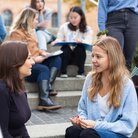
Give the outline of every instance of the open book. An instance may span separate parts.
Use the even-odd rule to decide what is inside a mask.
[[[54,46],[66,46],[67,45],[76,46],[80,44],[84,44],[82,45],[84,46],[86,50],[92,51],[92,45],[86,44],[87,43],[74,42],[57,42],[57,44],[56,42]]]
[[[57,50],[57,51],[49,53],[48,52],[48,57],[57,56],[63,53],[63,51],[61,50]]]

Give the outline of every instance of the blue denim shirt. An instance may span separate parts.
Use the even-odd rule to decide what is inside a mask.
[[[0,14],[0,41],[1,43],[4,39],[6,35],[6,28],[5,28],[3,20],[2,21],[2,16]]]
[[[107,15],[110,11],[111,12],[121,9],[125,8],[129,8],[137,14],[138,14],[138,0],[99,0],[98,9],[98,23],[99,29],[100,31],[104,31],[106,29],[105,24],[106,26]]]

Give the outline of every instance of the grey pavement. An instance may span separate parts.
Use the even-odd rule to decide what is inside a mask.
[[[30,120],[28,121],[26,125],[38,125],[47,124],[51,124],[64,123],[69,122],[69,118],[73,116],[77,115],[77,109],[78,108],[74,107],[69,108],[71,107],[66,108],[68,107],[60,109],[59,110],[51,111],[43,111],[43,112],[41,111],[33,110],[32,113]]]
[[[70,117],[77,115],[77,108],[75,107],[67,107],[54,111],[45,111],[41,112],[36,110],[32,110],[32,114],[30,120],[26,123],[29,132],[31,136],[31,138],[64,138],[65,129],[69,126],[71,125],[71,124],[69,120]],[[133,138],[138,138],[138,127],[132,137]]]

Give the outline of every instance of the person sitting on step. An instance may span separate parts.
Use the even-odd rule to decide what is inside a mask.
[[[36,31],[38,42],[38,47],[43,50],[47,50],[47,44],[48,44],[55,40],[57,38],[47,30],[49,26],[50,20],[51,20],[52,10],[47,7],[45,7],[45,0],[31,0],[30,7],[38,11],[38,23],[36,27]]]
[[[26,91],[24,86],[23,81],[26,76],[31,75],[31,70],[34,63],[34,62],[30,53],[27,47],[27,43],[22,42],[18,41],[4,41],[0,46],[0,128],[2,131],[3,138],[30,138],[30,137],[27,131],[25,124],[29,119],[31,115],[31,111],[28,104]],[[0,138],[2,138],[1,135],[0,133]]]
[[[37,20],[38,16],[38,12],[36,10],[29,7],[26,8],[22,10],[22,11],[13,25],[11,31],[9,35],[9,39],[12,40],[20,40],[25,42],[28,44],[28,48],[34,59],[35,63],[32,68],[32,74],[25,79],[30,82],[35,82],[38,84],[39,92],[39,104],[38,108],[39,110],[44,109],[58,109],[62,107],[61,105],[56,105],[49,97],[50,95],[54,95],[58,94],[56,92],[52,92],[52,86],[55,80],[57,75],[60,70],[61,64],[61,60],[60,56],[58,56],[48,57],[48,53],[43,50],[40,50],[38,47],[38,43],[36,39],[35,30],[35,28],[38,22]]]
[[[74,47],[73,47],[67,44],[61,47],[61,49],[63,52],[63,54],[61,54],[62,63],[61,70],[61,77],[68,77],[67,72],[67,66],[70,64],[77,65],[78,67],[78,75],[75,76],[78,77],[84,77],[84,66],[86,57],[86,53],[85,46],[82,44],[85,43],[91,45],[92,45],[92,36],[93,32],[90,26],[87,26],[87,25],[84,12],[82,10],[80,7],[75,6],[70,9],[68,17],[69,18],[69,22],[64,23],[60,28],[57,35],[57,39],[51,43],[53,45],[58,42],[80,42]]]
[[[130,138],[135,130],[137,126],[138,120],[138,102],[135,88],[133,83],[130,77],[130,73],[125,64],[125,58],[123,52],[117,39],[110,37],[104,37],[98,40],[93,47],[92,52],[92,70],[87,76],[82,90],[82,94],[80,100],[78,104],[78,116],[72,117],[70,119],[73,125],[67,128],[66,131],[65,138]]]

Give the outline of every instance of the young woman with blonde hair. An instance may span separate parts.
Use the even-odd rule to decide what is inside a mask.
[[[78,106],[78,110],[79,116],[70,118],[71,121],[74,125],[66,129],[66,138],[106,138],[126,138],[131,137],[137,125],[138,119],[138,104],[135,87],[130,77],[129,71],[127,69],[125,65],[125,59],[123,55],[122,50],[117,40],[111,37],[106,37],[101,39],[93,46],[92,55],[92,71],[87,76],[83,87],[82,94]]]
[[[53,103],[49,96],[52,95],[52,96],[57,94],[56,92],[52,92],[52,84],[53,84],[60,69],[61,65],[61,59],[59,56],[49,57],[47,52],[38,48],[38,44],[37,39],[35,33],[35,28],[38,22],[37,20],[38,16],[38,15],[37,11],[29,7],[22,10],[22,11],[13,25],[12,29],[10,33],[9,38],[11,40],[19,40],[27,43],[28,48],[33,57],[35,63],[32,68],[32,74],[25,79],[30,82],[35,82],[38,84],[39,92],[39,104],[38,109],[40,110],[47,109],[49,110],[58,109],[62,107],[61,105],[57,105]]]

